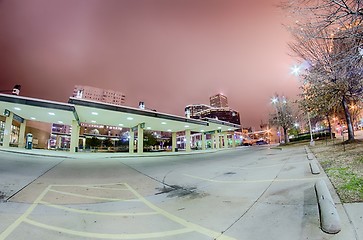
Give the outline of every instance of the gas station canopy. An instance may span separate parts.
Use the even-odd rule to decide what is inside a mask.
[[[196,132],[227,131],[233,131],[241,127],[238,125],[214,119],[207,119],[199,120],[153,111],[129,107],[110,104],[77,98],[70,98],[68,103],[64,103],[33,98],[18,96],[14,95],[0,94],[0,114],[5,115],[11,111],[19,119],[52,123],[71,125],[74,120],[80,123],[114,126],[128,128],[132,128],[141,124],[145,130],[149,130],[171,132],[176,132],[188,130]]]
[[[31,98],[12,95],[0,94],[0,111],[1,115],[7,115],[7,112],[12,112],[21,119],[33,121],[37,121],[51,123],[57,123],[62,124],[71,125],[73,119],[78,121],[74,106],[70,104]]]

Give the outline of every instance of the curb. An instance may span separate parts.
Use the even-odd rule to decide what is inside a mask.
[[[222,148],[220,149],[216,149],[208,151],[200,151],[184,152],[178,153],[167,153],[159,154],[157,153],[148,155],[146,154],[141,154],[121,155],[103,155],[105,156],[99,155],[100,156],[95,155],[93,156],[108,158],[128,158],[143,157],[141,158],[148,157],[173,157],[177,156],[196,155],[204,154],[213,153],[224,151],[232,150],[235,148],[230,148],[226,149]],[[78,153],[70,155],[72,154],[58,154],[60,155],[54,154],[47,154],[47,152],[38,152],[22,151],[18,151],[7,148],[1,148],[0,146],[0,152],[6,152],[25,155],[36,156],[46,157],[61,158],[76,159],[85,157],[87,157],[82,155],[82,153]],[[98,153],[101,154],[103,153]]]
[[[315,187],[319,210],[322,231],[323,231],[330,234],[335,234],[341,231],[341,227],[340,218],[337,212],[336,208],[326,184],[324,180],[320,180],[316,182]]]
[[[312,152],[308,146],[305,146],[305,150],[307,155],[308,160],[312,160],[315,159],[315,156]]]
[[[37,156],[50,157],[55,157],[60,158],[58,157],[65,158],[75,159],[76,158],[64,155],[58,155],[42,154],[28,152],[16,151],[14,151],[6,149],[1,149],[0,147],[0,151],[4,152],[8,152],[13,153],[25,155]]]
[[[312,153],[308,153],[307,156],[308,160],[313,160],[314,159],[314,155]]]
[[[311,153],[311,151],[308,146],[304,145],[306,146],[304,146],[306,154]]]
[[[315,161],[313,161],[309,162],[309,163],[312,174],[320,174],[320,170],[318,166]]]

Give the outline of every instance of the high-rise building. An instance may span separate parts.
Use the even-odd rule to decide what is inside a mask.
[[[239,112],[236,111],[230,108],[210,108],[212,109],[205,110],[199,113],[200,118],[212,118],[227,122],[228,122],[240,125],[240,117]]]
[[[238,112],[228,107],[227,97],[221,94],[218,94],[210,97],[210,102],[211,106],[203,104],[193,104],[186,106],[185,111],[186,116],[191,118],[198,119],[208,118],[212,118],[240,125],[240,116]]]
[[[222,94],[220,94],[220,93],[210,97],[210,105],[211,107],[222,108],[227,108],[228,106],[228,101],[227,97]]]
[[[71,96],[78,98],[87,99],[101,102],[113,104],[118,105],[123,105],[125,102],[125,96],[123,93],[113,90],[109,90],[98,88],[88,86],[76,85],[74,88],[73,95]]]
[[[192,118],[196,119],[211,118],[220,120],[240,125],[240,117],[239,112],[236,111],[230,108],[212,108],[214,107],[204,108],[203,110],[199,111],[194,111],[197,109],[202,109],[201,105],[188,105],[186,108],[186,113],[187,111],[191,119]],[[204,107],[208,105],[202,105]]]
[[[207,110],[211,109],[211,106],[204,104],[193,104],[185,107],[185,115],[192,118],[200,118],[200,114],[205,110]]]

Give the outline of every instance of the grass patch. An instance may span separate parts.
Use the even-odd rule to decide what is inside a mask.
[[[349,179],[347,183],[342,186],[343,189],[354,191],[358,191],[361,194],[363,194],[363,178],[357,177],[357,176],[353,174],[351,178]]]
[[[355,159],[358,163],[359,163],[363,164],[363,156],[360,156]]]
[[[322,167],[328,176],[340,197],[341,201],[346,203],[351,202],[363,202],[363,141],[355,141],[344,145],[335,139],[335,142],[328,142],[328,144],[317,141],[315,146],[310,148],[314,153]]]
[[[320,161],[320,165],[325,169],[327,169],[331,167],[331,165],[330,161]]]
[[[348,171],[348,168],[327,168],[326,171],[330,175],[338,177],[345,179],[349,176],[353,174]]]

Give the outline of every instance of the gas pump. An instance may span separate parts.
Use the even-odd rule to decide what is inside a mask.
[[[31,133],[28,133],[26,136],[26,149],[32,149],[33,141],[33,137]]]

